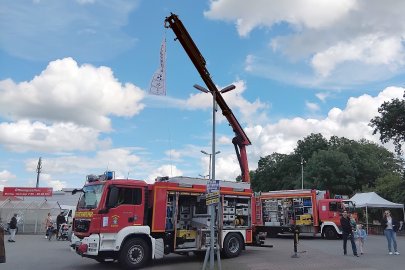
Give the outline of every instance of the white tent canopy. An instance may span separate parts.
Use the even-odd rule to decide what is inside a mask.
[[[358,193],[354,195],[351,199],[355,204],[356,208],[366,208],[366,213],[367,231],[368,233],[368,209],[369,207],[374,208],[402,208],[405,216],[404,205],[405,204],[395,203],[391,202],[383,198],[376,193],[374,192],[369,192],[365,193]]]
[[[378,195],[377,193],[373,192],[369,192],[365,193],[358,193],[354,195],[351,199],[356,205],[356,207],[361,208],[367,207],[380,208],[403,208],[405,204],[394,203],[387,200]]]

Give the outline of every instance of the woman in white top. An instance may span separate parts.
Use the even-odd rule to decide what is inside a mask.
[[[393,243],[394,252],[395,256],[401,254],[397,251],[396,232],[398,229],[398,224],[396,220],[392,217],[390,211],[385,209],[383,218],[382,225],[384,229],[384,233],[387,239],[388,243],[388,247],[389,255],[393,254],[391,247],[391,243]]]

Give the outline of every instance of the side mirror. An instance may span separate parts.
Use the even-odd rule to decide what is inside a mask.
[[[78,192],[84,192],[83,189],[75,189],[72,191],[72,195],[74,195]]]
[[[117,205],[118,199],[119,189],[117,187],[113,186],[111,186],[110,189],[107,203],[107,207],[108,209],[113,207]]]

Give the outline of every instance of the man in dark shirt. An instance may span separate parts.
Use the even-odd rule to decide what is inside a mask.
[[[343,243],[343,247],[344,255],[347,255],[347,240],[350,239],[352,247],[353,255],[359,257],[358,253],[357,255],[357,250],[354,239],[353,231],[348,214],[346,210],[344,210],[341,217],[340,222],[342,229]]]
[[[61,212],[57,217],[57,221],[56,219],[57,225],[57,237],[59,237],[60,228],[62,224],[66,223],[66,220],[64,214],[63,216],[64,212]]]

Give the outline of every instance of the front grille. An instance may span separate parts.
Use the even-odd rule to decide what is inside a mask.
[[[79,219],[75,219],[74,224],[74,231],[77,232],[88,232],[90,225],[90,220]]]

